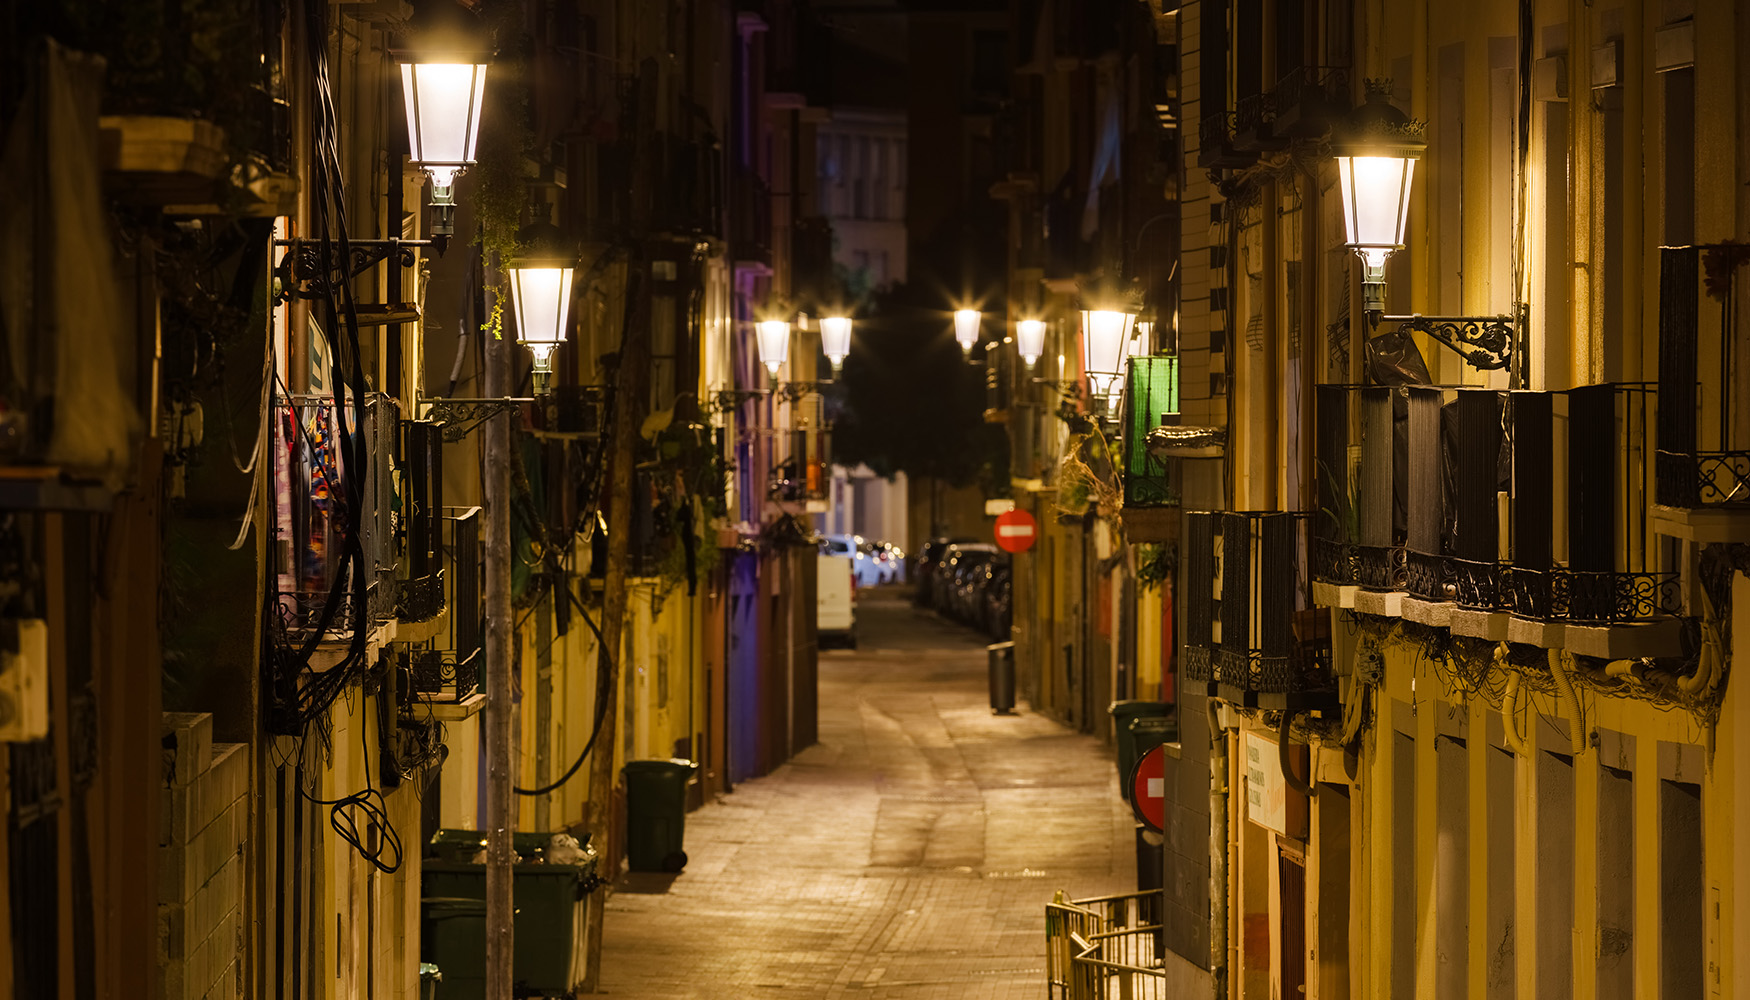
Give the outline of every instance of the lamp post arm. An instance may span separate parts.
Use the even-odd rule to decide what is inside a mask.
[[[1493,316],[1428,316],[1412,314],[1381,316],[1384,322],[1396,324],[1399,330],[1420,332],[1444,344],[1478,370],[1501,370],[1511,365],[1517,322],[1515,317],[1504,314]]]

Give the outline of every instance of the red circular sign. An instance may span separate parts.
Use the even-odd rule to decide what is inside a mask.
[[[1131,802],[1137,819],[1155,832],[1164,832],[1165,795],[1164,790],[1164,749],[1157,746],[1142,754],[1130,775]]]
[[[1000,548],[1011,553],[1025,552],[1033,546],[1036,535],[1036,523],[1033,517],[1023,510],[1013,509],[998,516],[996,520],[995,541]]]

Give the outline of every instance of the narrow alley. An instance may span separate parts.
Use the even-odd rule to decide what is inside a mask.
[[[632,873],[624,877],[607,903],[602,985],[610,995],[638,1000],[672,1000],[758,996],[956,998],[1031,996],[1044,991],[1043,905],[1059,887],[1075,897],[1134,890],[1133,820],[1118,794],[1111,749],[1039,715],[994,716],[988,708],[983,640],[914,609],[891,591],[876,591],[861,602],[859,650],[822,652],[820,672],[820,742],[768,776],[748,782],[687,818],[688,866],[679,876]]]

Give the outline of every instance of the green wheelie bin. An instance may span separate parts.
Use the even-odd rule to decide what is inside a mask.
[[[1116,763],[1121,794],[1127,802],[1129,797],[1128,781],[1140,755],[1165,741],[1156,728],[1148,727],[1140,734],[1132,728],[1133,721],[1167,719],[1174,706],[1165,702],[1149,700],[1121,700],[1112,702],[1109,707],[1116,747]],[[1152,740],[1145,745],[1138,745],[1139,734],[1145,741]]]
[[[627,792],[627,856],[629,869],[641,872],[680,872],[688,859],[683,849],[687,787],[698,767],[694,761],[677,759],[631,760],[623,768]]]

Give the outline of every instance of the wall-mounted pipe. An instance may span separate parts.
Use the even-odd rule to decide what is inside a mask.
[[[1291,788],[1310,799],[1316,796],[1316,789],[1311,782],[1310,766],[1311,762],[1309,754],[1309,775],[1307,780],[1303,780],[1292,768],[1289,751],[1290,747],[1291,725],[1294,712],[1285,710],[1282,714],[1278,735],[1279,766],[1286,781]]]
[[[1571,656],[1566,650],[1551,648],[1547,653],[1549,667],[1557,689],[1558,701],[1565,707],[1569,720],[1570,749],[1573,755],[1577,757],[1582,755],[1588,745],[1587,732],[1581,706],[1568,667]]]
[[[1209,937],[1213,1000],[1227,1000],[1228,915],[1227,904],[1228,801],[1229,797],[1227,739],[1221,721],[1218,700],[1211,698],[1206,703],[1210,736],[1210,887],[1211,901]]]

